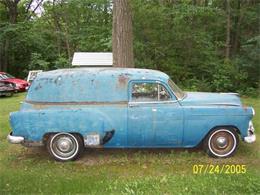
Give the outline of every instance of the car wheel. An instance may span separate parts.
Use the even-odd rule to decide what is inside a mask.
[[[209,155],[213,157],[220,158],[224,158],[232,156],[235,152],[237,148],[239,140],[238,137],[237,133],[234,130],[225,128],[219,128],[214,130],[206,137],[206,138],[204,141],[204,148]]]
[[[7,93],[6,96],[8,97],[12,97],[13,95],[13,93],[11,92],[9,93]]]
[[[70,161],[74,160],[78,158],[82,152],[84,148],[83,140],[82,139],[79,135],[67,133],[58,133],[50,136],[49,137],[47,141],[47,149],[50,154],[55,160],[60,161]]]

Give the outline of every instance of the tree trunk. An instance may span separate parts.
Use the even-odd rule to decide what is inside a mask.
[[[205,0],[204,5],[206,8],[208,5],[208,0]]]
[[[4,46],[4,56],[2,68],[4,72],[7,72],[9,59],[8,53],[9,47],[9,40],[8,37],[5,41]]]
[[[3,52],[4,48],[3,43],[0,42],[0,71],[3,71],[4,55],[4,50]]]
[[[9,0],[5,0],[0,2],[1,3],[5,6],[8,11],[8,18],[10,23],[12,24],[16,24],[17,23],[18,9],[17,11],[18,4],[20,0],[15,0],[13,1]],[[2,49],[1,53],[1,57],[0,61],[1,65],[0,67],[2,71],[6,72],[8,71],[9,63],[9,56],[8,54],[10,42],[8,37],[7,36],[4,42],[4,43],[0,49]]]
[[[65,28],[64,26],[65,30],[65,40],[67,52],[69,62],[70,60],[71,62],[71,56],[72,58],[71,54],[71,51],[69,37],[68,29],[66,25],[68,24],[66,22],[65,24]]]
[[[113,31],[112,35],[113,45],[112,43],[113,51],[113,65],[116,67],[134,67],[133,43],[132,21],[132,17],[130,5],[128,0],[114,0],[113,9]]]
[[[233,52],[231,53],[236,54],[239,52],[240,46],[240,31],[241,17],[242,19],[240,7],[241,5],[239,4],[241,4],[240,0],[237,0],[237,14],[235,22],[235,30],[234,35],[233,48]]]
[[[13,24],[17,23],[17,15],[18,17],[17,5],[19,2],[19,0],[14,0],[16,1],[8,1],[9,16],[9,20],[11,24]]]
[[[66,48],[67,52],[68,60],[71,61],[71,49],[69,37],[69,29],[68,31],[69,27],[68,29],[69,21],[66,13],[66,9],[64,9],[63,5],[63,1],[62,3],[61,1],[60,6],[62,8],[63,12],[61,12],[61,19],[63,20],[64,26],[64,33],[63,33],[64,35]]]
[[[53,0],[52,5],[53,21],[55,29],[56,43],[58,56],[61,56],[61,30],[62,32],[61,27],[59,20],[59,17],[57,13],[56,14],[56,10],[55,3],[56,5],[56,0]]]
[[[228,61],[230,58],[230,40],[231,24],[230,9],[230,0],[226,0],[226,14],[227,18],[226,29],[226,46],[225,57]]]

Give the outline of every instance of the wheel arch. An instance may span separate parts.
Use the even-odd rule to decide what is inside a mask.
[[[234,125],[218,125],[213,127],[204,135],[204,136],[201,140],[196,147],[200,147],[202,146],[204,141],[208,136],[210,133],[217,129],[222,128],[231,129],[233,130],[237,133],[238,139],[241,134],[241,130],[240,132],[239,128]]]
[[[84,144],[84,139],[83,135],[77,132],[69,132],[61,131],[57,131],[55,132],[48,132],[44,134],[42,140],[43,140],[43,144],[46,145],[47,141],[51,135],[54,135],[58,133],[67,133],[75,135],[78,135],[82,140]]]

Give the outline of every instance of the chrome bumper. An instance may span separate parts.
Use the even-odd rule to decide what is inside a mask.
[[[245,137],[244,136],[244,141],[247,143],[252,143],[256,141],[256,137],[255,134],[252,134],[252,135]]]
[[[249,122],[248,131],[248,136],[244,137],[244,139],[243,140],[247,143],[252,143],[256,141],[256,135],[254,133],[255,130],[253,125],[252,121]]]
[[[24,142],[24,137],[18,136],[13,136],[12,133],[12,131],[7,137],[8,142],[14,144],[20,144]]]

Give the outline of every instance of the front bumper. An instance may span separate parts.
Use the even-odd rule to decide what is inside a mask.
[[[244,141],[247,143],[252,143],[256,141],[256,136],[254,132],[255,131],[252,121],[249,122],[248,131],[248,136],[244,137]]]
[[[247,143],[252,143],[256,141],[256,137],[255,134],[252,134],[252,135],[245,137],[244,136],[244,141]]]
[[[24,141],[24,137],[18,136],[13,136],[12,133],[12,131],[7,137],[8,142],[14,144],[22,144]]]

